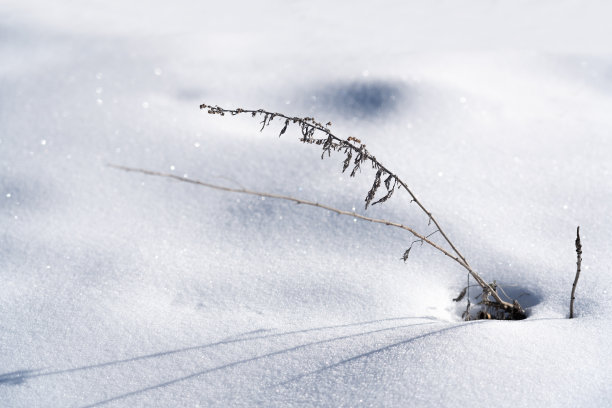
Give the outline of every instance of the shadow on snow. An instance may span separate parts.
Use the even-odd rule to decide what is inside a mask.
[[[325,326],[321,327],[291,331],[280,333],[273,333],[254,336],[252,335],[270,331],[266,329],[262,329],[238,334],[230,338],[207,344],[167,351],[138,356],[130,358],[78,367],[52,371],[38,370],[21,370],[0,374],[0,385],[17,385],[21,384],[27,380],[42,377],[65,374],[69,373],[106,367],[148,359],[166,356],[189,351],[242,342],[313,332],[331,329],[361,326],[389,321],[395,321],[417,319],[434,319],[417,317],[398,317],[338,325]]]

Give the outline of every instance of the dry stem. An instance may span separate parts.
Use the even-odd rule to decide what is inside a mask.
[[[577,237],[575,241],[575,244],[577,256],[577,269],[574,282],[572,288],[571,295],[570,308],[570,312],[569,319],[573,318],[574,313],[573,308],[574,308],[575,292],[580,273],[581,269],[581,265],[582,257],[581,259],[582,251],[582,247],[580,239],[579,230],[579,225],[577,228]]]
[[[326,205],[315,202],[288,196],[251,190],[243,188],[234,188],[217,185],[193,179],[182,177],[176,175],[143,169],[112,164],[108,164],[109,167],[129,172],[136,172],[148,175],[168,178],[183,182],[194,184],[222,191],[246,194],[276,199],[291,201],[296,203],[320,208],[342,215],[349,216],[363,220],[395,227],[403,229],[409,232],[422,241],[430,245],[457,262],[461,263],[461,260],[441,247],[431,240],[409,227],[399,223],[383,219],[378,219],[369,217],[353,212],[339,209]]]

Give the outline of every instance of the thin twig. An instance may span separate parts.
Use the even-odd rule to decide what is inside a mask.
[[[411,228],[402,224],[388,220],[368,217],[354,212],[342,210],[326,205],[289,196],[256,191],[243,188],[234,188],[212,184],[194,179],[190,179],[172,174],[112,164],[108,164],[109,167],[129,172],[135,172],[153,176],[163,177],[187,183],[194,184],[222,191],[246,194],[276,199],[291,201],[296,203],[315,207],[327,210],[342,215],[350,216],[359,219],[400,228],[409,232],[419,239],[418,241],[427,243],[447,256],[460,263],[462,263],[458,258],[423,235]]]
[[[569,319],[573,318],[574,312],[574,308],[575,292],[578,280],[580,275],[582,257],[581,259],[582,251],[582,247],[580,239],[579,229],[579,225],[577,228],[577,237],[575,241],[575,244],[577,256],[577,269],[574,282],[572,288],[571,295],[570,308],[570,312]]]

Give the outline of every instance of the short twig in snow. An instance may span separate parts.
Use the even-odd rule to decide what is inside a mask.
[[[577,256],[577,269],[574,282],[572,287],[570,305],[570,310],[569,319],[573,318],[574,312],[574,308],[575,292],[581,269],[581,265],[582,257],[581,259],[582,251],[582,247],[580,239],[579,229],[579,225],[577,228],[577,237],[575,241],[575,244]]]

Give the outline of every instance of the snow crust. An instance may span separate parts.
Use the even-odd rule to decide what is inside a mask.
[[[0,407],[328,406],[606,407],[612,404],[611,312],[612,150],[612,70],[610,6],[604,1],[343,2],[301,1],[218,2],[96,1],[92,2],[4,0],[0,14]],[[108,163],[151,169],[221,184],[285,194],[360,211],[374,174],[366,169],[354,180],[340,173],[342,156],[321,160],[319,149],[299,143],[297,127],[278,139],[279,122],[260,134],[257,120],[246,117],[211,117],[197,107],[202,103],[270,110],[332,122],[335,134],[360,138],[377,158],[407,181],[482,277],[496,281],[528,308],[529,318],[522,322],[460,321],[463,304],[451,302],[466,283],[465,271],[431,248],[415,246],[406,265],[399,259],[413,239],[402,232],[284,202],[218,192],[183,183],[115,170]],[[394,197],[387,203],[366,212],[432,231],[408,197]],[[580,224],[584,254],[576,304],[577,319],[567,320],[570,291],[575,272],[574,231]]]

